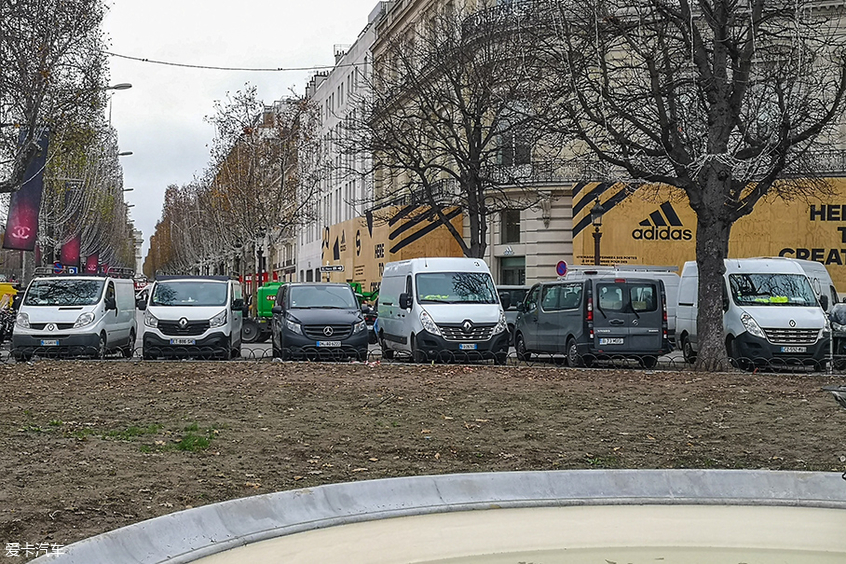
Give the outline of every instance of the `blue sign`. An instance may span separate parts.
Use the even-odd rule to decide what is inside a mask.
[[[567,271],[567,265],[565,261],[560,261],[557,263],[556,270],[558,276],[565,276]]]
[[[55,262],[53,266],[53,272],[57,274],[61,273],[63,270],[63,266],[61,262]]]

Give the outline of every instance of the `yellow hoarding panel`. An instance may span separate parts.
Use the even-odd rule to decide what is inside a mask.
[[[678,266],[680,270],[684,262],[695,259],[696,216],[682,191],[671,187],[645,187],[635,190],[620,184],[594,182],[576,185],[573,196],[573,233],[574,263],[579,264],[594,264],[594,229],[589,212],[598,199],[606,210],[602,218],[600,245],[601,265],[638,264]],[[729,246],[729,257],[782,256],[814,260],[825,264],[836,286],[842,291],[846,288],[846,179],[833,179],[833,194],[809,199],[784,200],[776,197],[758,203],[751,215],[739,219],[732,228]]]
[[[378,289],[385,263],[400,260],[425,256],[462,256],[461,248],[441,221],[423,207],[394,207],[324,228],[322,266],[343,265],[343,271],[324,272],[323,279],[335,282],[360,282],[365,292]],[[447,218],[458,233],[462,233],[463,219],[460,209],[454,208],[447,211]]]

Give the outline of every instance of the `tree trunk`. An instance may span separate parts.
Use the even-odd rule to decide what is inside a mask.
[[[699,349],[695,366],[696,370],[719,371],[729,369],[729,363],[723,327],[723,308],[725,259],[727,255],[730,224],[718,218],[697,215],[696,255],[699,277],[697,330]]]

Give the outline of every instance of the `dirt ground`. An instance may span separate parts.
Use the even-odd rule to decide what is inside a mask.
[[[279,363],[267,362],[41,362],[0,366],[0,564],[32,559],[10,555],[10,543],[66,545],[83,538],[163,514],[233,498],[330,483],[412,475],[492,471],[604,468],[734,468],[829,471],[846,471],[846,413],[821,386],[846,383],[844,376],[812,374],[716,374],[607,369],[575,370],[546,365],[528,366]]]

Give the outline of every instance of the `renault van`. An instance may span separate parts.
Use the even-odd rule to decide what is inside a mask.
[[[724,330],[725,344],[728,356],[744,367],[776,360],[784,362],[809,361],[818,367],[822,365],[829,345],[830,331],[828,319],[824,312],[828,299],[824,293],[819,300],[802,266],[794,259],[782,257],[726,259],[723,290]],[[699,348],[697,332],[698,292],[698,268],[696,262],[691,261],[684,264],[680,282],[676,324],[678,347],[682,350],[685,360],[690,363],[694,362]]]
[[[127,358],[132,356],[137,330],[133,280],[101,276],[62,275],[35,278],[31,281],[18,308],[12,339],[12,356],[18,360],[28,360],[35,354],[42,356],[88,356],[102,359],[107,353],[118,350]]]
[[[430,359],[492,359],[501,364],[506,362],[509,344],[506,317],[487,265],[482,259],[458,257],[444,258],[419,258],[386,264],[380,288],[378,308],[379,341],[383,358],[390,359],[397,352],[409,353],[418,362]]]
[[[144,328],[142,342],[144,360],[162,357],[227,359],[240,356],[241,342],[241,331],[245,306],[240,283],[223,276],[159,276],[153,284],[146,302],[139,300],[139,309],[144,310]]]
[[[515,345],[518,359],[527,360],[535,353],[551,355],[564,354],[570,366],[589,366],[597,358],[633,358],[650,368],[656,365],[659,357],[671,350],[668,335],[666,296],[661,279],[649,279],[634,277],[611,277],[595,273],[585,273],[573,278],[535,284],[519,307],[519,314],[515,329]]]

